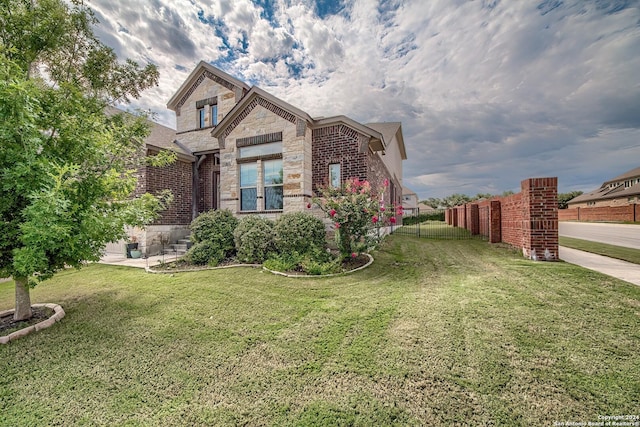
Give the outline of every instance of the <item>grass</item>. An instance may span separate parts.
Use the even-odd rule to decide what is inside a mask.
[[[101,265],[62,273],[32,290],[33,302],[60,302],[67,314],[61,323],[0,348],[0,425],[359,425],[551,425],[554,421],[596,422],[599,415],[637,414],[640,392],[640,288],[566,263],[538,263],[522,259],[518,252],[475,240],[441,241],[392,235],[375,255],[376,261],[370,268],[348,276],[326,279],[288,279],[248,268],[153,276],[140,270]],[[13,305],[12,282],[0,284],[0,310]]]
[[[559,244],[563,246],[609,257],[618,259],[637,264],[640,264],[640,250],[632,248],[623,247],[602,243],[567,237],[559,236]]]

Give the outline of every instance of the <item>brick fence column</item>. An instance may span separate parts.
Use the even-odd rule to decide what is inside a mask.
[[[458,225],[458,210],[457,208],[453,208],[451,209],[452,215],[452,226],[457,227]]]
[[[522,194],[522,207],[524,211],[523,224],[523,253],[526,258],[537,260],[558,260],[558,216],[557,193],[557,177],[548,177],[546,178],[530,178],[521,182]]]
[[[469,214],[470,212],[470,231],[472,235],[476,235],[480,234],[480,227],[479,208],[477,204],[471,204]]]
[[[495,200],[490,202],[489,223],[489,239],[490,243],[498,243],[502,241],[501,230],[501,205],[499,200]]]

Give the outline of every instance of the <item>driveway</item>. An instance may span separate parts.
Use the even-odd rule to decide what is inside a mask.
[[[567,222],[563,221],[559,223],[559,236],[576,238],[636,249],[640,249],[640,225],[623,224],[589,223]]]

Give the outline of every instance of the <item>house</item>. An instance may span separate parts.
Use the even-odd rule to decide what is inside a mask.
[[[597,207],[608,207],[623,206],[640,203],[640,166],[610,180],[605,182],[597,189],[576,197],[568,202],[568,208]]]
[[[419,201],[418,196],[415,192],[408,188],[404,186],[402,194],[402,206],[404,211],[412,214],[417,208]]]
[[[228,209],[239,217],[249,214],[257,214],[274,219],[283,213],[305,210],[319,186],[330,185],[338,186],[347,179],[356,177],[371,182],[374,187],[388,179],[389,185],[384,194],[385,203],[400,204],[402,195],[402,161],[407,158],[404,143],[401,122],[391,122],[362,124],[344,115],[316,118],[256,86],[251,86],[204,62],[200,62],[168,102],[166,106],[176,114],[176,131],[155,124],[147,141],[147,150],[149,154],[165,149],[175,150],[178,155],[177,162],[167,167],[144,166],[140,171],[138,191],[154,193],[169,187],[175,199],[158,221],[144,231],[137,230],[138,239],[148,254],[157,251],[160,240],[176,241],[188,233],[188,225],[199,213],[214,209]]]

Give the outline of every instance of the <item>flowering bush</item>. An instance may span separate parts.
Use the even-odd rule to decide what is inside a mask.
[[[357,178],[353,178],[346,181],[342,187],[323,187],[318,190],[320,197],[315,197],[313,201],[331,220],[334,224],[336,239],[341,255],[345,259],[366,251],[377,243],[379,239],[378,228],[391,224],[396,224],[395,216],[402,215],[402,206],[397,208],[384,205],[384,192],[388,184],[388,179],[379,187],[378,191],[374,191],[368,181],[361,181]]]

